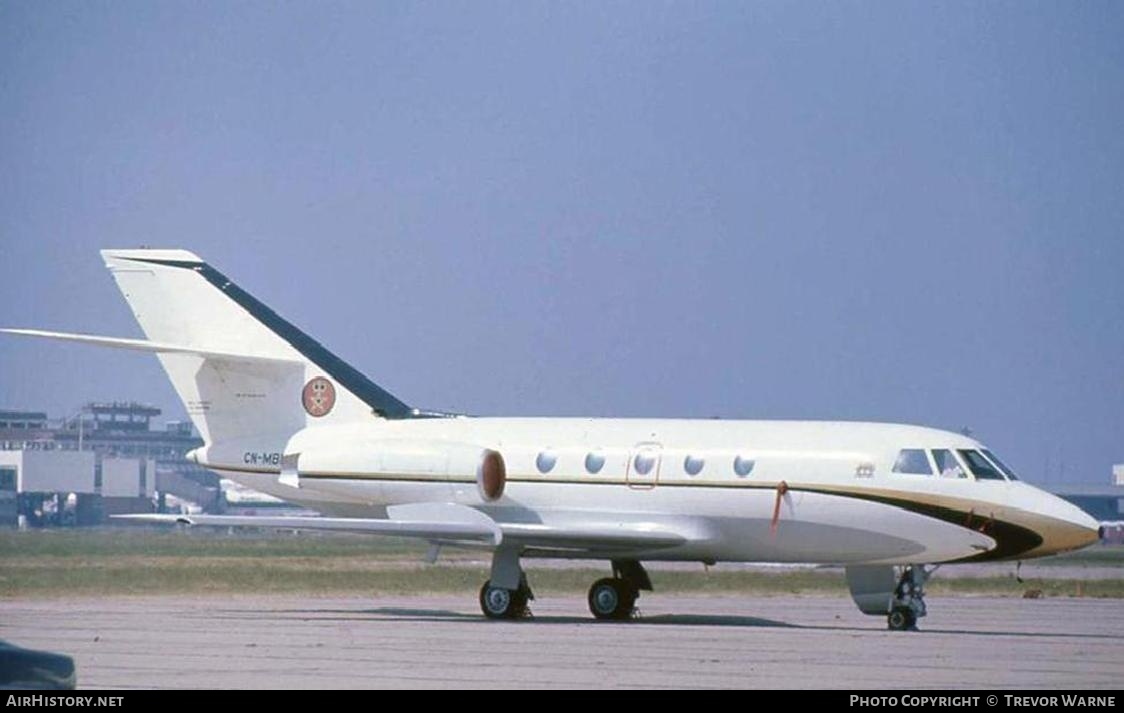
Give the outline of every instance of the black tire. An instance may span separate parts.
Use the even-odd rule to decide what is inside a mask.
[[[888,616],[888,629],[895,631],[903,631],[915,629],[916,618],[911,609],[903,607],[899,607],[893,609]]]
[[[588,602],[590,611],[598,620],[623,620],[631,618],[638,592],[621,579],[605,578],[595,582],[591,587],[588,594]]]
[[[522,590],[511,590],[491,586],[490,580],[484,583],[480,590],[479,599],[481,610],[488,619],[513,619],[523,615],[526,609],[527,601],[527,594]]]

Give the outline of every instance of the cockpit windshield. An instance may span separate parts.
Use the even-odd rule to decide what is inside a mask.
[[[932,469],[925,451],[921,449],[903,449],[899,453],[892,470],[895,473],[923,475],[932,475]]]
[[[900,450],[891,471],[896,474],[933,476],[934,472],[943,478],[969,479],[969,473],[977,480],[1018,480],[1014,473],[990,451],[985,449],[935,449],[927,451],[919,448],[907,448]]]
[[[1010,480],[1015,481],[1019,480],[1013,471],[991,451],[986,449],[981,452]]]
[[[975,450],[959,449],[958,452],[966,463],[977,480],[1004,480],[1003,474],[986,458],[979,452]]]
[[[944,449],[932,450],[933,459],[936,464],[939,475],[944,478],[968,478],[963,468],[951,450]]]

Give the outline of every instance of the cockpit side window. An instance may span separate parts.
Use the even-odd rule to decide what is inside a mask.
[[[932,475],[933,473],[931,464],[925,451],[921,449],[903,449],[899,453],[892,470],[893,473],[924,475]]]
[[[1003,474],[984,457],[978,451],[961,449],[957,451],[967,464],[975,477],[979,480],[1004,480]]]
[[[932,455],[940,477],[945,478],[967,478],[966,472],[951,450],[944,449],[932,450]]]
[[[986,449],[981,452],[1010,480],[1015,481],[1019,480],[1015,473],[991,451]]]

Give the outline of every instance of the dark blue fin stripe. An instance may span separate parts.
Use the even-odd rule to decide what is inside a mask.
[[[370,406],[376,414],[391,419],[412,418],[415,414],[414,410],[328,350],[312,338],[280,316],[270,308],[239,287],[216,269],[205,263],[186,261],[134,258],[124,258],[133,261],[194,270],[266,327],[282,338],[311,362],[322,369],[338,383]]]

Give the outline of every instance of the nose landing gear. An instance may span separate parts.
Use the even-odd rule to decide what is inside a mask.
[[[890,612],[887,617],[888,629],[898,631],[917,630],[916,621],[927,614],[924,600],[924,585],[936,568],[927,571],[922,565],[909,565],[904,568],[895,588]]]
[[[924,592],[925,583],[938,567],[926,568],[922,565],[907,565],[901,569],[888,565],[855,565],[846,567],[847,582],[853,599],[863,614],[886,617],[888,628],[895,631],[916,631],[918,619],[926,615]]]

